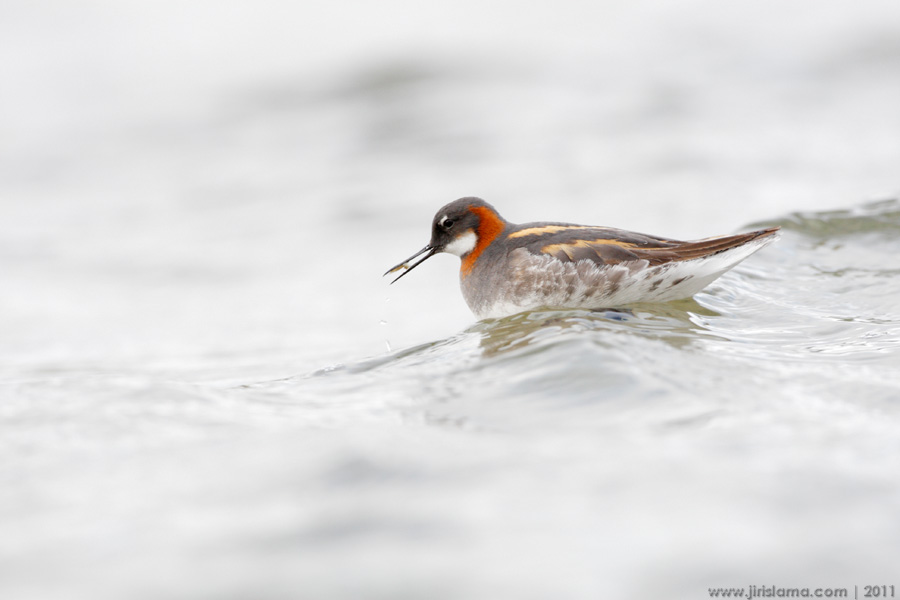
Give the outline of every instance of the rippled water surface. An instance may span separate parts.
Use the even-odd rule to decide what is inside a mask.
[[[895,3],[804,2],[718,3],[703,0],[686,4],[562,2],[548,16],[533,5],[499,8],[464,2],[438,13],[408,6],[355,7],[356,24],[342,10],[271,3],[116,4],[21,4],[0,9],[0,47],[7,84],[0,98],[0,595],[3,599],[242,598],[706,598],[711,586],[833,586],[900,585],[900,140],[900,13]],[[393,287],[380,274],[424,245],[433,211],[450,199],[481,194],[512,221],[553,220],[605,224],[679,238],[696,238],[776,224],[784,235],[690,300],[596,311],[539,311],[475,323],[458,292],[456,257],[439,256]]]

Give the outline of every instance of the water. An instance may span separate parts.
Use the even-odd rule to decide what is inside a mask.
[[[342,9],[271,3],[116,4],[21,4],[0,8],[0,51],[5,84],[0,109],[0,595],[4,598],[706,598],[708,587],[900,585],[900,303],[900,135],[900,13],[895,3],[767,2],[739,5],[700,0],[676,7],[660,3],[557,2],[551,15],[534,6],[456,2],[450,11],[354,7],[356,23]],[[546,219],[603,224],[685,239],[780,224],[784,236],[689,301],[605,311],[541,311],[474,323],[458,290],[455,257],[438,256],[393,287],[380,274],[424,245],[433,211],[452,198],[481,194],[515,222]]]

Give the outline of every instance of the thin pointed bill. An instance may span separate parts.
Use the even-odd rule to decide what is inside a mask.
[[[407,274],[413,269],[432,256],[437,253],[439,249],[430,245],[428,245],[406,260],[387,271],[384,275],[390,274],[402,269],[407,269],[393,280],[391,285]],[[410,264],[412,260],[427,252],[429,252],[425,257],[414,263]]]

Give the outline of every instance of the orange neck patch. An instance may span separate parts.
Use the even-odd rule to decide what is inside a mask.
[[[461,265],[461,272],[464,277],[468,276],[482,252],[496,239],[505,228],[505,224],[493,210],[483,206],[477,206],[469,209],[472,212],[478,215],[480,221],[476,232],[478,239],[476,246],[468,255],[463,258]]]

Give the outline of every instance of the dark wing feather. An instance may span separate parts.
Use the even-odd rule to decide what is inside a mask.
[[[614,264],[631,261],[645,260],[652,265],[702,258],[743,245],[755,239],[774,234],[779,228],[772,228],[739,234],[686,242],[606,228],[578,228],[540,235],[533,240],[529,240],[525,247],[535,254],[548,254],[564,262],[591,261],[599,265]]]

